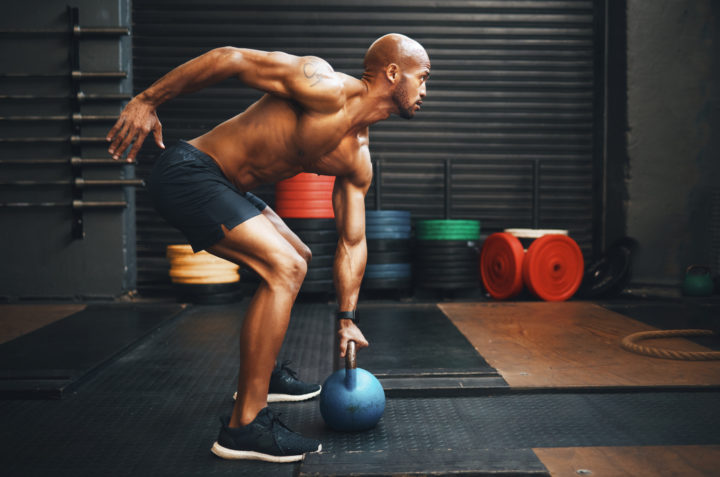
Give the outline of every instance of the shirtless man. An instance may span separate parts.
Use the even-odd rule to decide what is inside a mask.
[[[364,199],[373,177],[369,149],[369,126],[394,114],[410,120],[420,108],[431,68],[428,56],[421,44],[403,35],[389,34],[375,41],[366,52],[362,79],[335,72],[329,64],[318,57],[297,57],[288,54],[227,47],[214,49],[172,70],[129,102],[108,135],[110,154],[118,160],[129,147],[128,160],[134,159],[148,133],[152,132],[158,147],[165,149],[156,107],[179,95],[193,92],[233,76],[266,94],[246,110],[199,137],[166,149],[159,157],[148,183],[158,213],[184,233],[195,251],[202,250],[255,270],[262,279],[247,311],[241,331],[240,344],[241,360],[236,400],[231,417],[224,422],[212,451],[220,457],[234,459],[258,459],[276,462],[301,460],[305,452],[320,451],[320,442],[300,436],[284,427],[267,407],[270,378],[289,323],[291,309],[303,281],[312,251],[284,224],[280,217],[249,191],[262,184],[272,183],[306,172],[336,176],[332,199],[339,239],[334,262],[334,280],[338,303],[340,356],[344,357],[348,341],[353,339],[360,349],[369,345],[353,319],[366,262],[365,218]]]

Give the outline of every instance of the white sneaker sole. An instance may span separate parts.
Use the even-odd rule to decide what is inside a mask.
[[[229,449],[222,446],[216,441],[211,449],[212,453],[221,458],[231,460],[257,460],[276,463],[284,463],[295,462],[303,460],[305,454],[285,456],[276,456],[253,451],[241,451]],[[320,444],[318,448],[315,452],[321,452],[322,448]]]
[[[302,395],[294,395],[271,393],[273,394],[268,394],[267,403],[277,402],[295,402],[307,400],[313,398],[321,393],[322,387],[316,391]],[[233,395],[233,400],[237,400],[237,391]]]

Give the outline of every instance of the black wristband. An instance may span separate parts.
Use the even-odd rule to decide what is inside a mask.
[[[352,321],[356,324],[360,323],[359,322],[359,315],[357,310],[353,310],[351,311],[339,311],[336,313],[336,317],[338,320],[343,319],[348,319]]]

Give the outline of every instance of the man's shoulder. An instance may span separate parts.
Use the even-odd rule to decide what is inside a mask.
[[[337,78],[342,84],[343,88],[344,96],[346,100],[361,94],[365,91],[365,87],[362,81],[356,78],[341,72],[335,72]]]

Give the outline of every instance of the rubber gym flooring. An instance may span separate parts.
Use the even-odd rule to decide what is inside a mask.
[[[308,456],[302,463],[288,464],[220,460],[209,452],[219,427],[218,417],[230,413],[237,369],[239,330],[248,299],[233,304],[185,306],[173,303],[95,304],[65,310],[68,315],[0,344],[0,420],[0,458],[3,476],[59,476],[360,475],[718,475],[720,457],[720,362],[676,362],[632,354],[619,348],[618,340],[637,330],[716,326],[718,302],[630,300],[611,303],[465,302],[424,303],[370,302],[361,306],[362,327],[372,346],[358,354],[358,365],[379,376],[388,397],[385,413],[375,430],[350,435],[325,428],[316,401],[273,404],[289,427],[323,441],[323,453]],[[326,303],[298,302],[280,355],[307,381],[320,382],[333,371],[333,306]],[[664,344],[685,349],[720,349],[718,341],[675,339]],[[32,315],[32,305],[11,312]]]

